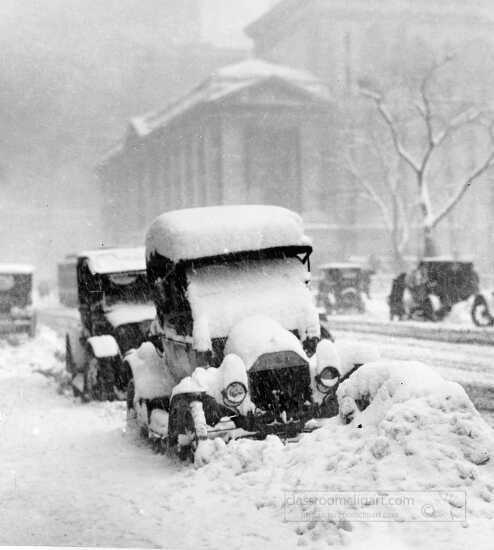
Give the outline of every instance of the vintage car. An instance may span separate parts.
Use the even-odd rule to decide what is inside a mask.
[[[36,315],[32,303],[33,273],[34,269],[31,265],[11,264],[0,264],[0,333],[26,333],[31,337],[35,337],[36,327]]]
[[[440,321],[448,315],[454,305],[478,294],[479,290],[479,277],[475,270],[471,261],[459,260],[448,258],[439,257],[435,258],[425,258],[419,262],[416,268],[410,272],[401,274],[393,280],[391,292],[388,298],[388,304],[390,308],[390,318]]]
[[[155,309],[152,303],[146,274],[144,248],[128,249],[111,248],[85,252],[77,256],[77,281],[80,324],[66,334],[66,367],[70,375],[74,394],[84,398],[104,400],[125,397],[130,374],[124,367],[123,358],[128,351],[134,348],[138,348],[147,337],[151,323],[155,316]]]
[[[365,311],[365,304],[363,298],[364,291],[368,283],[369,276],[368,271],[363,269],[360,264],[350,263],[328,263],[319,267],[319,273],[320,271],[317,299],[318,305],[324,308],[328,314],[351,312],[357,312],[361,313]]]
[[[227,440],[239,437],[263,438],[269,434],[291,439],[311,427],[310,419],[337,415],[336,388],[343,373],[331,349],[332,343],[320,326],[318,314],[310,290],[309,258],[312,248],[303,230],[302,220],[297,214],[280,207],[243,205],[197,208],[168,212],[157,218],[147,232],[146,249],[148,280],[153,289],[157,313],[150,340],[125,357],[133,376],[128,389],[128,420],[131,425],[136,423],[157,445],[176,450],[181,457],[193,455],[202,441],[217,437]]]

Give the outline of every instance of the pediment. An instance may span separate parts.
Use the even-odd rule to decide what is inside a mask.
[[[226,96],[223,100],[225,103],[241,105],[282,105],[305,106],[309,104],[319,104],[327,102],[324,98],[297,84],[286,83],[277,79],[270,79],[264,81],[249,85]]]

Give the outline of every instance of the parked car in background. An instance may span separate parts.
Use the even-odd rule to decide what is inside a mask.
[[[123,359],[128,351],[139,346],[147,337],[150,325],[155,316],[155,309],[152,303],[145,268],[144,247],[128,249],[106,249],[84,252],[78,255],[76,265],[77,277],[78,304],[80,315],[80,326],[66,334],[66,367],[71,376],[74,393],[88,399],[97,399],[101,400],[125,397],[130,372],[126,371]]]
[[[359,264],[353,263],[328,263],[319,266],[319,281],[317,295],[317,302],[319,306],[324,308],[328,314],[357,312],[362,313],[366,310],[363,295],[371,282],[367,280],[371,277]]]
[[[479,277],[471,261],[440,257],[435,258],[425,258],[420,261],[416,268],[407,273],[400,274],[393,280],[391,292],[388,298],[388,304],[390,308],[390,318],[440,321],[448,315],[455,304],[466,300],[479,294]],[[475,297],[472,312],[473,318],[477,301]]]
[[[36,314],[32,304],[33,275],[34,269],[31,265],[17,264],[0,264],[0,333],[15,333],[22,332],[26,333],[31,337],[35,337],[36,327]]]
[[[78,303],[77,276],[77,254],[66,255],[64,260],[60,261],[57,265],[57,280],[59,301],[62,305],[73,308],[77,307]]]

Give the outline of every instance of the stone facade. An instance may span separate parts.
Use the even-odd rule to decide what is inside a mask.
[[[98,172],[105,194],[105,231],[112,245],[142,244],[145,230],[155,216],[164,211],[179,208],[220,204],[265,203],[285,206],[299,212],[325,216],[328,209],[324,189],[327,183],[324,160],[325,150],[331,142],[335,113],[326,88],[309,75],[255,60],[248,60],[236,66],[228,67],[216,72],[189,94],[163,110],[132,120],[124,140],[99,165]]]

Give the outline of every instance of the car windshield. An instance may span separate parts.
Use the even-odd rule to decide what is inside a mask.
[[[251,260],[209,265],[196,268],[190,267],[187,272],[188,288],[187,294],[190,304],[194,325],[193,335],[198,349],[208,349],[211,338],[225,337],[236,323],[246,317],[254,315],[264,315],[276,321],[289,330],[298,330],[301,336],[317,329],[318,323],[317,314],[308,285],[309,275],[305,267],[298,258]]]
[[[12,306],[25,307],[31,303],[31,275],[25,274],[8,274],[2,273],[0,276],[0,311],[9,311]]]
[[[110,274],[102,276],[102,288],[106,306],[110,306],[116,303],[126,302],[137,303],[150,302],[151,298],[146,276],[145,272],[140,273],[132,272],[123,272],[119,273]]]

